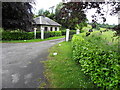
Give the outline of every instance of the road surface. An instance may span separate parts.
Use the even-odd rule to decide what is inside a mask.
[[[43,74],[44,70],[43,64],[41,63],[40,62],[40,61],[47,60],[48,53],[48,49],[52,46],[60,42],[64,41],[63,37],[62,39],[51,40],[47,41],[40,42],[26,43],[3,43],[2,46],[2,88],[36,88],[43,84],[47,83],[47,82]]]

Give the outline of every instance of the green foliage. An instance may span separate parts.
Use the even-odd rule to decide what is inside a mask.
[[[3,30],[4,29],[0,28],[0,42],[2,39],[2,34]]]
[[[119,24],[115,26],[114,25],[113,30],[117,31],[116,32],[116,35],[120,36],[120,24]]]
[[[0,28],[0,32],[3,32],[4,31],[3,28]]]
[[[70,30],[70,35],[76,34],[76,30]]]
[[[45,31],[44,34],[44,38],[49,38],[50,36],[50,32],[49,31]]]
[[[44,33],[44,37],[47,38],[51,37],[60,36],[62,35],[61,31],[45,31]],[[41,32],[39,31],[37,31],[36,38],[41,38]]]
[[[76,3],[70,2],[64,4],[63,5],[60,10],[56,16],[58,21],[63,27],[71,29],[75,29],[76,24],[78,24],[82,22],[85,22],[86,20],[86,16],[83,10],[84,6],[83,7],[83,3],[78,3],[74,2]]]
[[[43,15],[47,16],[51,13],[47,10],[45,10],[43,13]]]
[[[10,31],[12,32],[8,31],[3,31],[2,34],[2,40],[27,40],[34,39],[34,32],[22,32],[18,30],[14,31]],[[44,34],[44,38],[47,38],[57,36],[61,36],[62,35],[61,31],[45,31]],[[39,38],[41,38],[41,32],[39,31],[36,32],[36,36],[37,40]]]
[[[76,29],[82,30],[83,27],[88,25],[87,24],[86,22],[81,22],[80,24],[76,24],[76,25],[75,29],[78,30]]]
[[[10,30],[10,29],[14,30],[19,29],[26,31],[32,31],[33,29],[33,17],[32,8],[32,4],[34,4],[34,0],[31,0],[31,2],[3,2],[2,5],[2,27],[6,30]]]
[[[63,35],[62,34],[61,31],[51,31],[50,33],[50,37],[59,36]]]
[[[39,31],[36,32],[36,36],[37,40],[39,38],[41,38],[41,32]],[[34,35],[34,32],[30,32],[33,33]]]
[[[85,34],[75,35],[74,36],[72,39],[73,47],[73,58],[76,62],[80,64],[81,69],[85,74],[90,76],[92,81],[100,87],[107,88],[120,88],[119,83],[120,85],[120,56],[117,51],[110,48],[111,47],[118,48],[111,44],[107,44],[108,42],[102,38],[102,34],[101,34],[98,32],[94,32],[94,33],[87,37],[85,37]]]
[[[64,38],[64,36],[60,36],[56,37],[51,37],[44,39],[42,39],[38,38],[40,39],[36,39],[24,40],[13,40],[9,41],[9,40],[0,41],[1,44],[1,42],[4,43],[25,43],[38,42],[42,41],[51,40],[55,39]]]
[[[66,35],[66,30],[61,30],[62,35]]]
[[[40,9],[38,12],[38,15],[35,15],[35,17],[41,16],[45,16],[51,19],[56,21],[55,18],[55,14],[54,13],[49,11],[49,10]]]
[[[43,8],[39,10],[38,13],[39,16],[43,15],[45,11],[44,10]]]
[[[26,40],[33,39],[34,38],[34,34],[33,33],[23,32],[9,32],[6,31],[2,32],[2,40]]]
[[[82,30],[81,28],[80,33],[87,32],[92,28],[92,26],[88,24],[86,26],[82,27]]]
[[[94,24],[96,25],[95,29],[98,30],[100,30],[102,28],[108,29],[112,29],[115,25],[104,24],[103,22],[103,24],[95,23]],[[92,25],[92,23],[88,23],[91,25]]]

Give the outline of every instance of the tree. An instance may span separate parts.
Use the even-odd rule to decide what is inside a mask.
[[[40,9],[38,12],[37,18],[39,16],[45,16],[53,20],[55,20],[55,14],[51,12],[48,10]]]
[[[113,30],[114,30],[118,33],[115,33],[120,36],[120,24],[115,26],[114,25]]]
[[[87,24],[86,22],[81,22],[80,24],[76,24],[76,25],[75,29],[78,30],[76,29],[82,30],[83,27],[88,25]],[[86,21],[87,21],[87,20],[86,19]]]
[[[55,6],[53,6],[48,9],[51,9],[51,12],[52,14]]]
[[[38,12],[38,16],[40,16],[44,14],[44,9],[40,9]]]
[[[63,5],[62,1],[61,3],[57,4],[55,10],[55,19],[58,23],[59,21],[59,17],[58,19],[59,15],[59,14],[63,6]]]
[[[3,2],[2,7],[3,5],[2,10],[2,27],[6,30],[10,29],[14,30],[17,29],[21,29],[25,31],[31,31],[33,27],[32,28],[33,18],[33,14],[31,8],[32,10],[32,7],[30,3],[31,2]]]
[[[58,15],[59,15],[58,18],[60,19],[60,23],[67,28],[74,28],[74,25],[81,23],[82,21],[84,22],[86,18],[85,11],[87,11],[87,10],[92,8],[96,8],[96,12],[98,15],[93,14],[92,19],[93,17],[92,23],[93,23],[92,27],[95,28],[96,26],[97,21],[98,17],[97,19],[98,16],[99,15],[102,19],[104,23],[106,20],[106,18],[104,12],[108,13],[107,12],[109,11],[104,11],[102,5],[110,5],[112,7],[110,15],[112,15],[117,14],[120,10],[120,2],[82,2],[84,1],[78,2],[73,2],[69,1],[69,2],[63,4],[63,6],[60,11]],[[67,0],[63,0],[65,1]]]
[[[43,15],[48,16],[51,14],[48,10],[45,10],[43,13]]]
[[[86,16],[83,10],[83,5],[82,7],[83,2],[73,2],[75,3],[71,2],[67,2],[69,3],[65,3],[61,9],[56,17],[59,19],[59,23],[63,25],[65,28],[74,29],[75,29],[76,24],[80,24],[81,22],[85,22],[86,20]]]

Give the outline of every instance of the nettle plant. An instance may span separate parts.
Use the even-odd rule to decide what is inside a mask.
[[[98,85],[98,87],[109,88],[120,88],[120,58],[119,54],[117,52],[109,50],[106,51],[105,49],[101,48],[97,45],[93,43],[89,42],[79,35],[74,35],[73,40],[72,38],[73,48],[73,58],[76,62],[80,64],[81,69],[85,74],[90,76],[92,81]]]

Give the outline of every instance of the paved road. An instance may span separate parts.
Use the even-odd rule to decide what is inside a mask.
[[[62,41],[64,41],[64,39],[55,39],[57,40],[52,40],[40,42],[28,43],[3,43],[2,46],[2,87],[5,88],[36,88],[41,84],[46,83],[46,80],[43,74],[44,68],[42,63],[40,63],[40,61],[47,60],[48,53],[48,49],[52,46]]]

